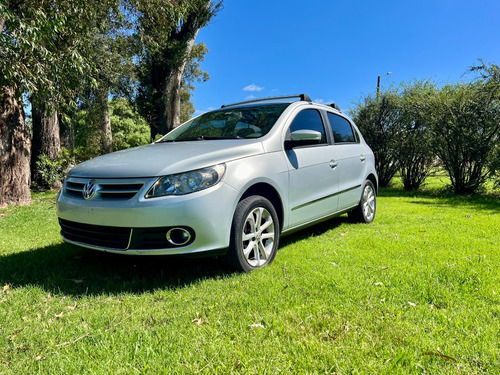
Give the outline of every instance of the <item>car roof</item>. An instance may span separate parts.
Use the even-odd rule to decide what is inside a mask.
[[[326,107],[331,110],[332,108],[338,112],[342,113],[340,107],[335,103],[326,104],[314,103],[311,99],[309,95],[303,93],[303,94],[290,95],[284,96],[278,96],[261,98],[257,98],[249,100],[227,104],[222,105],[220,109],[226,108],[243,106],[256,103],[291,103],[296,103],[305,102],[316,105]],[[298,100],[292,100],[290,99],[300,99]]]

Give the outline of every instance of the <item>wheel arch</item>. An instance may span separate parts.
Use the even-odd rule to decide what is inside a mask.
[[[372,173],[373,174],[368,175],[366,179],[371,181],[373,184],[375,188],[375,191],[378,195],[378,184],[376,176]]]
[[[263,197],[269,200],[274,207],[276,211],[279,220],[280,232],[282,230],[284,222],[284,212],[283,203],[279,193],[272,185],[262,182],[253,185],[246,190],[241,197],[239,201],[241,201],[252,195],[258,195]]]

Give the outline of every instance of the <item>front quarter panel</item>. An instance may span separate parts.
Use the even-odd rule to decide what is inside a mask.
[[[284,222],[282,223],[283,229],[286,229],[288,217],[287,212],[289,212],[288,201],[288,194],[289,176],[286,161],[282,152],[278,151],[276,152],[271,152],[246,158],[235,160],[228,163],[224,182],[239,192],[239,199],[234,204],[233,213],[239,200],[251,187],[261,183],[269,185],[274,188],[280,197],[283,206]]]

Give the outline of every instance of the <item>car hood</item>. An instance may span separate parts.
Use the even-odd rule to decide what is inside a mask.
[[[153,177],[178,173],[198,169],[233,160],[263,153],[264,151],[262,144],[259,140],[251,140],[240,139],[236,140],[206,140],[165,143],[157,143],[107,154],[84,162],[71,169],[68,175],[72,177],[95,178],[120,178]]]

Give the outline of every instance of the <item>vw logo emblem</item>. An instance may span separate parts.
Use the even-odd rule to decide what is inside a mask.
[[[88,200],[92,199],[95,195],[97,191],[97,185],[95,180],[89,180],[84,186],[82,192],[84,199]]]

